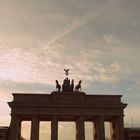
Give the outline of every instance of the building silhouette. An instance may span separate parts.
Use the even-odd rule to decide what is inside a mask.
[[[0,127],[0,140],[19,140],[23,139],[21,136],[21,121],[31,121],[31,140],[39,140],[39,125],[41,121],[51,121],[51,140],[58,140],[58,122],[61,121],[75,122],[76,126],[76,140],[85,140],[85,127],[84,122],[89,121],[93,123],[93,136],[94,140],[105,140],[105,129],[104,122],[110,122],[110,133],[109,140],[140,140],[140,129],[136,128],[124,128],[124,110],[127,104],[121,102],[121,95],[88,95],[81,91],[81,80],[79,83],[76,90],[73,88],[71,88],[70,81],[67,76],[63,84],[63,88],[61,91],[61,86],[57,80],[56,84],[56,91],[54,91],[50,94],[29,94],[27,93],[23,94],[17,93],[13,93],[13,101],[7,103],[11,109],[11,122],[9,127]],[[72,83],[74,87],[74,79]],[[68,77],[68,70],[67,75]]]

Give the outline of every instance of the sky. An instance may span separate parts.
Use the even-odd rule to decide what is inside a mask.
[[[140,106],[140,67],[139,63],[140,59],[140,0],[68,0],[0,0],[0,125],[9,125],[10,119],[10,109],[7,104],[7,102],[12,101],[12,93],[40,93],[49,94],[55,90],[55,82],[56,78],[62,85],[63,80],[65,77],[64,68],[70,68],[70,79],[75,79],[75,84],[80,80],[82,80],[82,90],[87,94],[119,94],[123,95],[122,102],[127,103],[128,105],[124,112],[125,116],[125,125],[140,127],[140,114],[139,110]]]

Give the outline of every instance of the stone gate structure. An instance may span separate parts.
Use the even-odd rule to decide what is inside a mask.
[[[76,140],[85,140],[85,131],[84,122],[87,121],[93,122],[94,128],[93,132],[94,140],[105,140],[105,136],[104,123],[106,121],[110,122],[110,129],[111,131],[110,136],[111,140],[124,140],[124,133],[123,110],[127,105],[121,102],[121,95],[87,95],[82,92],[67,92],[63,91],[61,92],[57,91],[56,93],[55,91],[50,94],[21,94],[13,93],[13,101],[8,103],[11,109],[11,116],[10,135],[10,140],[20,140],[21,126],[21,121],[31,121],[31,140],[39,140],[39,123],[42,121],[51,121],[51,140],[58,140],[58,121],[71,121],[76,123]]]

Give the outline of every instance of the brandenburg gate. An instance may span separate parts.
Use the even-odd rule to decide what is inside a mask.
[[[21,132],[21,121],[31,121],[31,140],[39,140],[39,123],[42,121],[51,121],[51,140],[58,140],[58,121],[70,121],[75,122],[76,126],[76,140],[85,140],[85,129],[84,122],[87,121],[93,122],[93,136],[94,140],[105,140],[105,131],[104,122],[110,122],[110,140],[124,140],[124,127],[123,116],[124,118],[123,110],[127,105],[121,102],[121,95],[88,95],[80,91],[82,81],[80,79],[79,85],[75,86],[75,90],[73,89],[74,81],[72,79],[72,84],[68,86],[69,80],[68,76],[64,81],[62,88],[62,92],[58,81],[56,79],[56,85],[57,91],[55,91],[50,94],[27,94],[13,93],[13,101],[8,103],[11,108],[11,120],[10,129],[9,140],[20,140]]]

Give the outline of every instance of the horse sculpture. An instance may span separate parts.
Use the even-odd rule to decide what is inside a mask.
[[[60,92],[61,88],[61,86],[58,81],[57,79],[56,82],[56,90]]]
[[[78,84],[78,85],[75,86],[75,91],[79,92],[80,90],[81,92],[81,86],[82,80],[80,80]]]

